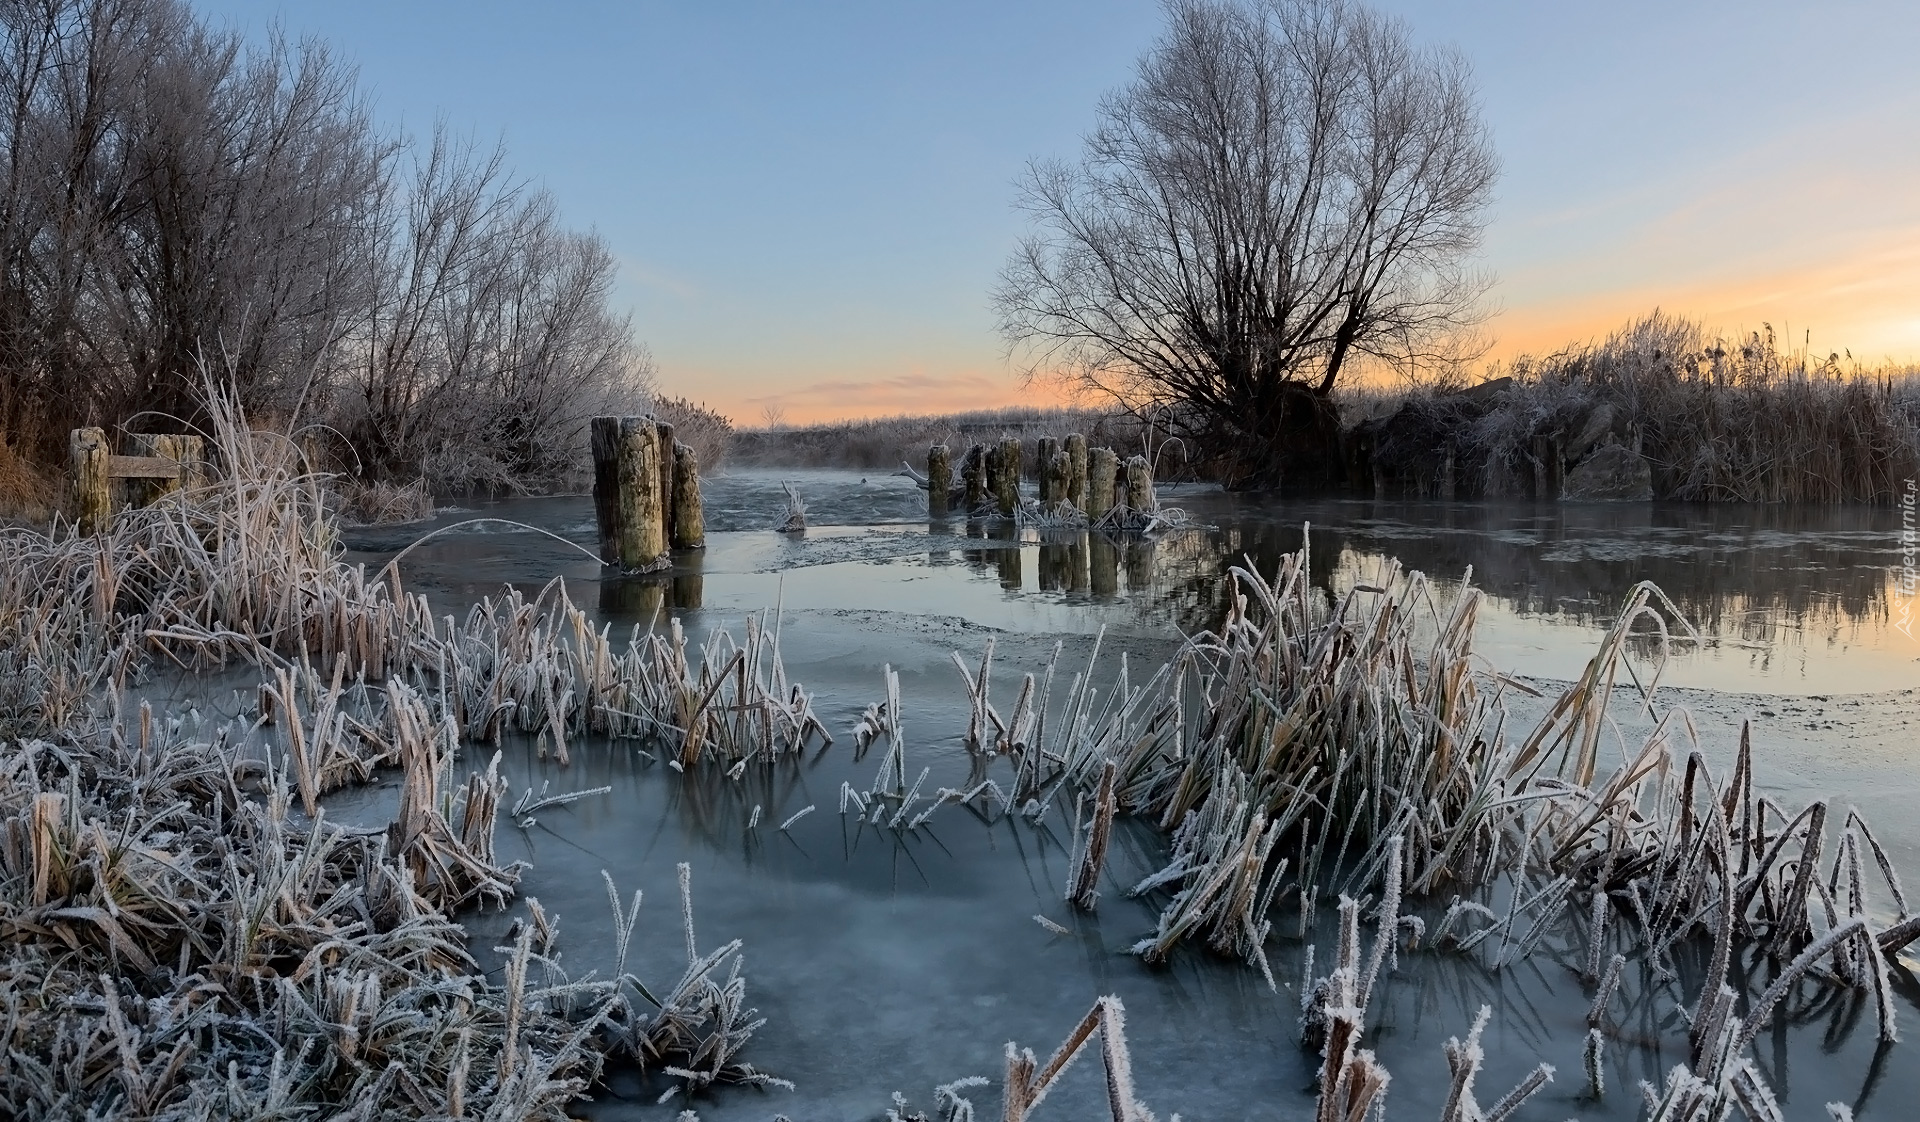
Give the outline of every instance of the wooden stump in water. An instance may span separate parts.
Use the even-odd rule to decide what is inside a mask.
[[[1118,463],[1117,453],[1110,448],[1100,447],[1091,450],[1089,454],[1085,509],[1090,521],[1098,521],[1106,516],[1114,506]]]
[[[944,444],[934,444],[929,448],[927,465],[928,485],[928,507],[930,519],[944,519],[948,512],[949,497],[952,487],[952,470],[949,448]]]
[[[1150,465],[1144,456],[1136,455],[1129,458],[1126,464],[1126,493],[1125,504],[1131,509],[1144,512],[1157,510],[1157,502],[1154,492]]]
[[[970,447],[963,460],[962,473],[966,513],[970,516],[984,505],[991,490],[987,483],[986,448],[982,445],[976,444]]]
[[[1057,502],[1065,496],[1053,492],[1053,480],[1049,470],[1053,457],[1059,449],[1059,443],[1054,437],[1042,437],[1037,440],[1036,471],[1038,501],[1044,506]]]
[[[591,424],[595,510],[603,562],[633,571],[660,567],[669,547],[688,549],[704,546],[704,521],[696,454],[689,446],[672,441],[672,426],[648,417],[595,417]]]
[[[601,557],[604,564],[617,564],[619,531],[617,504],[618,481],[617,470],[620,424],[620,417],[600,416],[592,419],[590,428],[592,457],[594,465],[594,502]]]
[[[1022,466],[1022,446],[1017,437],[1006,437],[1001,441],[996,469],[996,495],[999,513],[1004,516],[1012,516],[1019,507],[1019,484]]]
[[[660,497],[660,513],[663,541],[670,542],[674,519],[674,505],[676,478],[675,458],[677,442],[674,435],[674,427],[669,423],[654,419],[658,435],[657,442],[660,459],[659,483]]]
[[[1043,503],[1050,506],[1066,501],[1071,473],[1071,461],[1068,453],[1057,449],[1041,466],[1041,477],[1043,481]]]
[[[112,492],[109,471],[110,452],[104,429],[96,427],[74,429],[70,435],[70,463],[74,497],[74,512],[81,533],[87,535],[96,534],[105,528],[112,514]]]
[[[661,452],[658,426],[651,419],[635,417],[620,419],[615,472],[615,499],[617,542],[617,564],[626,569],[641,569],[654,565],[666,549],[662,514]]]
[[[1083,512],[1087,509],[1087,488],[1089,464],[1087,442],[1083,434],[1073,433],[1065,438],[1064,447],[1069,460],[1069,470],[1064,499]]]
[[[704,523],[697,454],[693,448],[685,444],[675,444],[674,450],[673,491],[671,534],[671,544],[674,549],[693,549],[704,548]]]

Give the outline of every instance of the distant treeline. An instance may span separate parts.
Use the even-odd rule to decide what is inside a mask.
[[[946,443],[957,459],[973,443],[993,444],[1008,436],[1020,437],[1025,449],[1024,463],[1029,473],[1035,469],[1037,439],[1082,433],[1092,446],[1109,446],[1125,455],[1154,453],[1161,478],[1192,477],[1185,446],[1178,439],[1169,443],[1164,429],[1128,413],[1066,407],[1016,407],[941,415],[893,416],[734,432],[729,456],[733,463],[750,466],[842,468],[864,470],[893,470],[905,462],[924,472],[929,446]]]
[[[251,416],[325,435],[314,447],[363,480],[430,478],[436,485],[548,485],[576,471],[590,414],[644,403],[652,369],[626,318],[609,307],[615,260],[598,236],[567,229],[550,197],[511,173],[500,150],[461,140],[441,126],[422,138],[378,128],[354,70],[317,40],[246,45],[237,32],[213,29],[180,0],[42,0],[6,5],[0,31],[0,414],[10,455],[52,466],[76,425],[166,432],[198,421],[202,364],[236,385]]]

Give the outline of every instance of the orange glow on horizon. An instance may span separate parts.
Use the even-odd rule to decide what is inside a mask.
[[[1481,328],[1493,342],[1478,367],[1597,342],[1658,308],[1702,323],[1710,334],[1736,340],[1771,323],[1782,350],[1848,355],[1863,368],[1920,368],[1920,226],[1883,237],[1867,252],[1734,275],[1714,271],[1669,282],[1584,287],[1543,271],[1534,281],[1547,295],[1529,300],[1526,276],[1507,282],[1495,295],[1508,306]],[[905,373],[860,369],[836,375],[746,376],[723,370],[670,370],[661,377],[663,394],[685,396],[718,409],[743,428],[763,427],[774,409],[781,423],[796,425],[902,415],[935,415],[1018,406],[1074,405],[1074,395],[1055,382],[1026,383],[1008,367],[958,357],[946,363],[904,361]],[[1362,383],[1390,381],[1390,376],[1376,374],[1356,379]]]

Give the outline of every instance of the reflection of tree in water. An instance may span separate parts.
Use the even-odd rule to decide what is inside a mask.
[[[1847,642],[1886,627],[1890,617],[1893,550],[1898,534],[1884,510],[1660,504],[1255,503],[1224,496],[1219,509],[1195,511],[1206,526],[1151,542],[1113,541],[1081,532],[1041,543],[1041,589],[1128,600],[1142,622],[1194,630],[1218,623],[1227,569],[1250,561],[1261,573],[1275,573],[1283,554],[1299,547],[1303,522],[1312,522],[1312,580],[1331,595],[1372,578],[1387,557],[1452,586],[1472,567],[1472,583],[1520,615],[1553,615],[1572,624],[1606,626],[1636,581],[1653,580],[1671,597],[1689,622],[1726,645],[1765,649]],[[1091,568],[1087,585],[1074,583],[1083,556]]]

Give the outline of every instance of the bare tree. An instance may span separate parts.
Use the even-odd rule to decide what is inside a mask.
[[[598,236],[564,230],[550,195],[529,191],[508,175],[503,154],[453,137],[442,126],[416,154],[403,205],[384,208],[383,244],[371,264],[374,296],[364,321],[342,341],[346,372],[336,404],[335,419],[352,440],[362,473],[370,477],[432,475],[439,484],[515,485],[556,479],[569,473],[584,452],[587,422],[596,412],[632,410],[651,392],[652,364],[633,336],[630,321],[609,309],[617,262]]]
[[[1168,405],[1205,445],[1233,449],[1243,482],[1276,484],[1288,467],[1326,466],[1336,432],[1327,396],[1360,355],[1414,362],[1476,316],[1486,281],[1466,266],[1482,227],[1497,166],[1465,62],[1454,52],[1416,48],[1403,23],[1344,0],[1170,0],[1167,33],[1141,61],[1134,82],[1105,99],[1078,163],[1035,162],[1023,183],[1021,203],[1037,224],[1003,271],[994,299],[1004,333],[1032,375],[1056,375],[1140,409]]]
[[[421,148],[375,129],[352,70],[316,40],[291,43],[278,33],[250,48],[236,31],[211,29],[183,0],[0,0],[0,420],[5,440],[46,460],[62,455],[70,426],[172,427],[193,417],[201,361],[227,369],[255,416],[327,420],[347,436],[361,471],[374,479],[430,473],[447,486],[478,481],[516,486],[559,481],[585,456],[585,422],[595,410],[633,410],[651,389],[651,362],[611,303],[616,260],[598,236],[566,230],[551,199],[510,177],[503,153],[452,140],[442,127]]]

